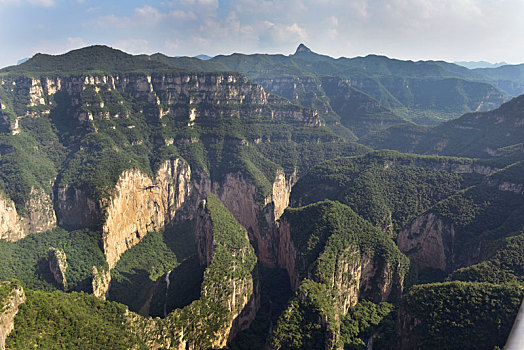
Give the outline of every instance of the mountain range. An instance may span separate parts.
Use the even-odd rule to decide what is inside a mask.
[[[336,59],[315,53],[301,43],[293,55],[237,54],[203,59],[162,55],[132,55],[104,46],[92,46],[56,56],[37,54],[24,63],[0,70],[0,282],[0,346],[9,349],[48,348],[225,349],[489,349],[503,347],[524,294],[524,76],[519,65],[472,69],[441,61],[400,61],[377,55]]]

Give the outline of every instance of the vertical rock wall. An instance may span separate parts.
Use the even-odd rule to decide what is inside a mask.
[[[0,349],[3,350],[5,349],[5,341],[8,336],[14,328],[14,319],[18,311],[20,305],[25,302],[26,298],[24,291],[21,287],[12,283],[8,282],[4,282],[0,284],[0,288],[8,287],[12,287],[11,291],[9,292],[7,296],[4,300],[0,300]]]
[[[191,171],[188,165],[180,159],[174,159],[165,162],[160,168],[154,180],[139,170],[127,170],[120,177],[106,206],[104,223],[102,228],[103,236],[103,247],[109,267],[113,269],[121,255],[128,249],[137,243],[149,232],[162,230],[166,223],[170,222],[174,217],[176,210],[180,208],[191,192]]]

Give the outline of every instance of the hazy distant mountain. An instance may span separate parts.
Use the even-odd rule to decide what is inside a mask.
[[[378,133],[369,135],[359,141],[368,146],[378,149],[392,149],[404,152],[423,154],[434,154],[451,156],[474,157],[486,158],[492,156],[506,155],[508,152],[521,154],[518,158],[523,159],[522,146],[524,139],[524,122],[523,118],[524,102],[524,94],[507,102],[497,109],[487,112],[468,113],[454,120],[444,123],[432,128],[426,128],[412,124],[408,125],[395,126]]]
[[[465,67],[469,69],[484,68],[496,68],[507,64],[506,62],[492,63],[485,61],[458,61],[452,63]]]
[[[203,60],[208,60],[213,58],[214,57],[203,54],[198,55],[193,57],[196,58]]]

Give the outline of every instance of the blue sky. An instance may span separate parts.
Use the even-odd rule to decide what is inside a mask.
[[[0,67],[15,64],[20,58],[29,57],[38,52],[56,54],[92,44],[105,44],[134,54],[162,52],[168,55],[227,54],[236,52],[292,53],[298,44],[303,42],[314,51],[336,57],[353,57],[374,53],[402,59],[486,60],[493,62],[505,61],[512,63],[524,63],[524,0],[291,0],[287,1],[265,0],[179,0],[149,1],[127,0],[0,0]]]

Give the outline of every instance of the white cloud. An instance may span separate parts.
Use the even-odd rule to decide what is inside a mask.
[[[98,17],[96,20],[96,24],[100,27],[107,28],[107,27],[112,28],[127,29],[135,27],[153,27],[163,20],[168,17],[167,14],[163,14],[157,9],[148,5],[134,9],[134,12],[132,16],[128,16],[120,17],[112,14]]]
[[[67,39],[67,45],[69,48],[69,50],[77,49],[88,45],[87,44],[82,38],[78,37],[70,37],[68,38]]]
[[[114,42],[114,46],[124,51],[132,54],[151,53],[150,44],[148,40],[144,39],[128,38],[130,39],[124,39],[118,40]]]
[[[285,25],[266,21],[263,23],[265,30],[260,34],[260,39],[269,43],[270,44],[278,44],[296,42],[300,42],[304,41],[307,37],[307,33],[305,28],[301,27],[296,23],[289,25]]]
[[[177,10],[173,10],[169,12],[169,17],[171,17],[177,20],[195,20],[198,18],[197,17],[194,12],[190,11]]]

